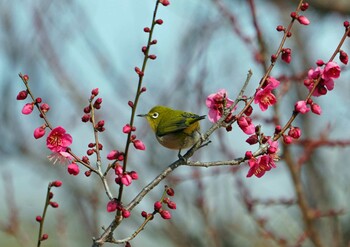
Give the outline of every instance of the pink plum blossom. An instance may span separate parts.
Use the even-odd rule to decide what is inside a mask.
[[[47,138],[47,147],[53,152],[65,152],[67,149],[72,143],[72,138],[70,134],[66,133],[66,131],[63,127],[59,126],[53,129],[52,129]]]
[[[280,83],[278,80],[273,77],[268,77],[263,87],[257,90],[255,95],[254,102],[255,104],[259,104],[260,109],[263,111],[267,110],[269,106],[274,105],[277,101],[276,97],[275,96],[272,92],[272,90],[278,87]]]
[[[270,168],[274,168],[276,167],[273,160],[271,156],[267,155],[263,155],[258,158],[259,159],[253,158],[248,161],[250,168],[247,175],[245,176],[250,177],[253,175],[254,175],[259,178],[263,176],[267,170],[268,171],[272,169]]]
[[[234,101],[228,98],[227,95],[227,91],[224,89],[220,89],[217,93],[211,94],[207,97],[206,101],[206,105],[209,109],[208,117],[209,121],[213,122],[214,123],[218,121],[222,116],[224,112],[224,107],[228,108],[232,105]]]
[[[324,70],[324,74],[323,72],[322,78],[326,80],[327,79],[335,79],[339,78],[341,71],[340,66],[335,62],[328,62],[325,67]]]

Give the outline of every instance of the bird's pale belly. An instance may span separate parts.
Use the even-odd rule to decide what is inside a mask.
[[[191,135],[189,135],[185,133],[175,133],[169,134],[162,136],[161,137],[157,136],[156,137],[159,143],[165,147],[171,149],[183,149],[188,148],[194,145],[200,138],[200,134],[198,131],[194,131]]]

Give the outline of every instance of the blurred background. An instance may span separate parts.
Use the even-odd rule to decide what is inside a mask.
[[[121,128],[129,122],[130,112],[127,102],[134,99],[138,79],[134,66],[141,67],[143,58],[141,47],[146,44],[148,36],[142,29],[151,24],[155,1],[106,0],[97,2],[89,0],[79,1],[12,1],[0,0],[0,55],[0,93],[2,100],[0,134],[0,240],[1,246],[35,246],[39,225],[34,218],[42,213],[48,182],[59,179],[63,181],[63,186],[54,190],[54,200],[60,204],[58,209],[49,208],[44,231],[50,235],[44,246],[88,246],[102,233],[101,226],[109,226],[114,214],[106,212],[107,197],[97,176],[84,177],[84,167],[76,178],[68,174],[65,166],[51,163],[47,157],[50,153],[46,147],[44,138],[37,140],[33,138],[33,130],[43,124],[36,111],[27,117],[20,112],[25,102],[16,100],[17,93],[25,89],[18,73],[29,74],[30,86],[36,97],[40,97],[52,107],[47,116],[54,126],[63,126],[73,137],[72,151],[81,156],[85,155],[88,143],[94,140],[90,125],[81,123],[83,108],[87,105],[91,90],[98,87],[104,103],[96,116],[106,122],[106,130],[99,135],[103,144],[104,166],[109,163],[105,158],[109,151],[114,149],[123,150],[127,138]],[[160,199],[165,184],[174,187],[177,207],[171,220],[165,221],[158,216],[130,243],[134,246],[318,246],[304,234],[310,227],[305,219],[295,187],[299,180],[305,201],[310,209],[317,209],[322,216],[311,222],[311,227],[324,246],[350,246],[349,191],[350,113],[349,109],[350,71],[345,67],[333,90],[323,97],[313,99],[323,109],[322,115],[307,114],[298,117],[294,124],[302,129],[303,135],[301,140],[287,147],[281,146],[281,160],[274,169],[261,178],[246,178],[249,166],[205,168],[180,167],[145,197],[115,233],[116,240],[132,234],[142,222],[141,211],[152,212],[154,201]],[[153,37],[159,42],[151,48],[151,54],[157,54],[157,59],[148,62],[143,85],[148,89],[141,97],[137,113],[145,113],[155,105],[164,105],[204,115],[207,111],[205,104],[206,96],[223,88],[227,89],[230,99],[236,98],[250,68],[254,73],[246,92],[248,96],[253,94],[264,72],[261,61],[268,63],[271,55],[277,50],[282,34],[276,31],[277,24],[287,26],[290,20],[290,12],[295,10],[299,1],[190,0],[173,0],[168,7],[160,6],[157,16],[165,22],[156,28]],[[279,60],[271,74],[283,82],[278,92],[279,105],[263,113],[254,105],[253,122],[262,125],[262,131],[267,135],[272,135],[276,118],[283,124],[289,119],[296,101],[305,98],[307,92],[303,84],[303,78],[308,69],[315,66],[316,59],[329,60],[344,32],[343,22],[350,19],[350,2],[346,0],[328,1],[310,1],[310,9],[304,13],[312,23],[308,26],[295,25],[285,46],[292,49],[292,62],[287,65]],[[137,137],[146,142],[146,151],[130,150],[129,169],[139,172],[139,179],[126,189],[124,200],[125,205],[167,166],[177,159],[177,152],[166,149],[159,145],[144,119],[136,119]],[[235,124],[231,133],[222,128],[211,136],[212,143],[196,153],[192,160],[206,161],[225,160],[241,157],[248,150],[255,150],[244,141],[247,137]],[[110,184],[113,194],[117,195],[118,188],[111,175]],[[205,119],[201,124],[204,131],[212,125]],[[252,12],[260,31],[262,44],[259,40]],[[350,52],[349,41],[345,41],[343,51]],[[299,166],[302,172],[296,174],[292,169]]]

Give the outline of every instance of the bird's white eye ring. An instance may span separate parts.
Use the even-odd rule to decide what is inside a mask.
[[[158,112],[155,112],[150,116],[154,119],[158,118],[159,114]]]

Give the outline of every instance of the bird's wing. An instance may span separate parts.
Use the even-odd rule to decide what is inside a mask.
[[[171,118],[167,118],[166,121],[160,121],[160,122],[157,129],[157,136],[162,136],[182,130],[186,129],[194,123],[205,118],[205,116],[200,116],[196,114],[188,112],[183,112],[180,116],[180,117]]]

